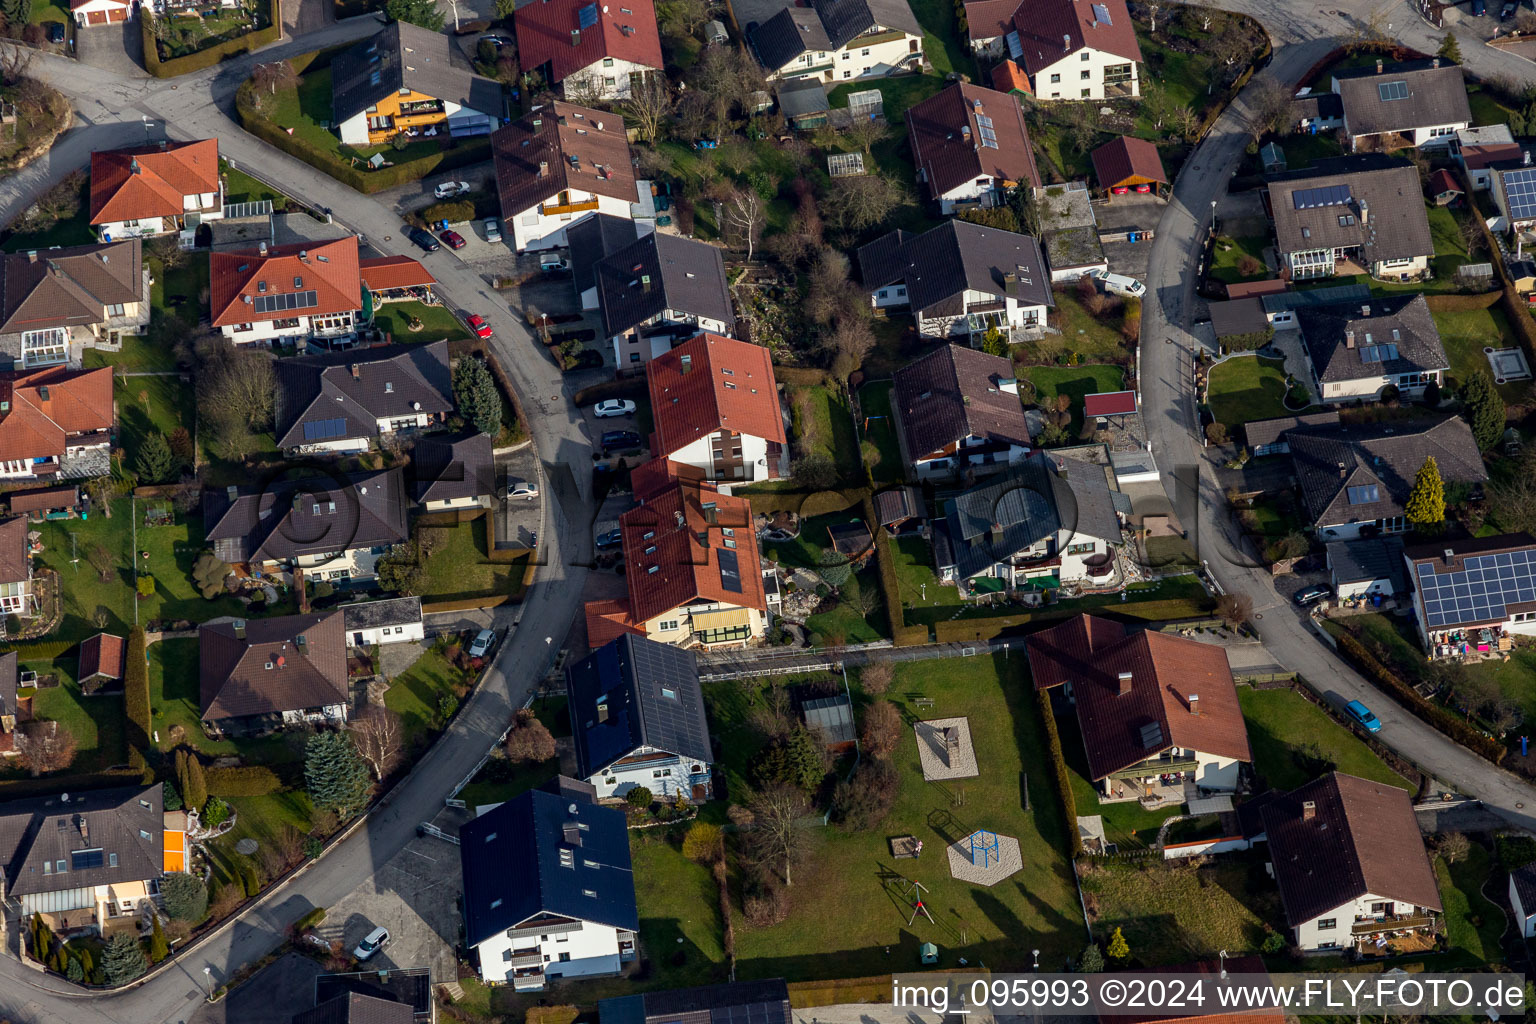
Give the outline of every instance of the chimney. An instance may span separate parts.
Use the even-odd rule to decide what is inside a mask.
[[[1303,802],[1302,807],[1302,819],[1305,821],[1310,821],[1314,819],[1316,815],[1316,801],[1308,800]]]
[[[1063,52],[1070,52],[1071,46],[1071,41],[1070,34],[1064,33],[1063,36]]]
[[[1383,73],[1384,63],[1381,58],[1377,58],[1376,63],[1376,73],[1379,74]]]
[[[77,824],[82,840],[88,841],[89,837],[88,822],[83,815],[77,815]]]
[[[130,170],[133,175],[137,175],[141,174],[141,168],[137,159],[133,156],[130,163]]]
[[[649,293],[651,289],[651,277],[648,275],[642,275],[640,280],[641,282],[642,289],[645,293]]]
[[[244,619],[235,619],[232,625],[236,639],[244,640],[246,635],[246,624]]]
[[[1133,674],[1128,671],[1118,673],[1118,695],[1125,695],[1131,692],[1132,688],[1132,684]]]
[[[1198,694],[1190,694],[1188,697],[1188,704],[1191,715],[1199,715],[1199,710],[1198,704],[1199,700]]]
[[[1523,164],[1528,167],[1531,163],[1531,154],[1529,150],[1523,150]]]
[[[606,723],[609,716],[608,704],[605,702],[599,702],[596,707],[596,719],[599,724]]]
[[[580,35],[581,37],[580,29],[573,29],[571,32],[571,43],[573,47],[578,47],[580,44]]]
[[[34,265],[37,261],[38,255],[36,250],[30,250],[28,253],[28,262]]]
[[[235,485],[228,485],[226,489],[226,495],[228,500],[233,504],[238,498],[238,487]]]
[[[295,644],[300,655],[307,656],[307,637],[303,634],[298,634],[295,639]]]
[[[1342,461],[1337,464],[1340,480],[1347,478],[1347,471],[1346,466]]]
[[[40,386],[38,389],[38,393],[40,400],[45,402],[49,401],[49,390],[47,386]]]
[[[1345,344],[1347,349],[1351,349],[1355,348],[1355,332],[1351,329],[1346,329],[1345,334]]]
[[[547,161],[540,160],[538,170],[538,176],[541,178],[548,177],[549,173],[549,166]]]
[[[263,241],[259,243],[259,253],[262,257],[267,255],[268,246],[267,242]]]
[[[351,374],[354,380],[360,380],[360,364],[353,363],[350,367]]]
[[[1362,199],[1358,202],[1359,212],[1359,221],[1362,226],[1367,225],[1369,221],[1369,207],[1366,200]]]
[[[691,355],[687,354],[680,355],[680,373],[685,374],[691,372]]]
[[[582,845],[582,839],[581,830],[577,822],[573,821],[567,821],[563,827],[563,840],[566,845],[578,847]]]
[[[1443,551],[1445,562],[1450,565],[1454,560],[1454,549],[1448,548]]]

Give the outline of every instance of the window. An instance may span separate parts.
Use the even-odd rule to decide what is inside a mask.
[[[1095,543],[1091,542],[1076,543],[1069,546],[1068,551],[1069,554],[1090,554],[1094,552],[1096,546]]]
[[[1092,75],[1091,70],[1086,69],[1080,72],[1080,80],[1091,80]]]
[[[637,363],[641,361],[640,353],[636,352],[631,352],[629,356],[629,361],[632,363]]]
[[[658,622],[658,631],[674,631],[678,629],[680,624],[678,620],[663,620]]]
[[[1338,920],[1334,918],[1326,918],[1324,919],[1319,919],[1316,926],[1318,930],[1331,930],[1335,928]]]
[[[1375,484],[1352,486],[1347,488],[1347,499],[1349,504],[1364,504],[1379,501],[1379,487]]]
[[[889,293],[889,289],[880,289],[876,294],[877,299],[884,299],[888,298]]]
[[[614,66],[614,59],[610,57],[603,58],[602,66],[606,68]]]
[[[861,56],[866,57],[870,56],[870,51],[867,47],[861,50]]]
[[[1085,99],[1090,98],[1091,92],[1090,88],[1083,88],[1080,93],[1081,98]]]
[[[1393,915],[1394,906],[1394,902],[1390,901],[1371,903],[1370,912],[1372,915],[1385,917]]]
[[[677,690],[667,687],[662,687],[661,693],[664,698],[675,700],[677,699]]]
[[[846,69],[843,73],[843,78],[847,79],[852,77],[852,72]]]
[[[105,309],[106,315],[110,317],[119,317],[125,315],[125,305],[120,303],[106,305]]]
[[[65,328],[47,328],[42,330],[22,332],[22,366],[29,367],[57,364],[67,362],[69,347],[69,331]]]
[[[66,860],[60,859],[55,862],[55,873],[58,874],[66,873]],[[147,833],[140,832],[147,840],[149,837]]]
[[[1382,102],[1406,99],[1409,95],[1409,91],[1405,81],[1378,83],[1378,94]]]
[[[847,51],[843,51],[841,55],[842,60],[846,61],[851,59],[851,53]]]
[[[1080,61],[1085,62],[1090,61],[1090,51],[1085,50],[1080,53]]]
[[[1050,76],[1050,80],[1051,84],[1059,84],[1061,80],[1061,76],[1059,73],[1055,73]]]

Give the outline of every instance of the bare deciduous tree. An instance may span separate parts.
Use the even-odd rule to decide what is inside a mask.
[[[723,206],[725,226],[743,242],[746,250],[746,259],[751,262],[756,243],[761,234],[765,222],[767,204],[758,192],[750,188],[731,189],[723,201]]]
[[[662,124],[674,107],[674,99],[670,86],[662,73],[645,73],[632,85],[630,96],[620,104],[621,110],[642,141],[653,142],[659,134]]]
[[[881,700],[873,703],[865,712],[861,736],[865,752],[872,756],[881,758],[888,757],[900,743],[904,730],[899,711],[890,701]]]
[[[1224,594],[1217,600],[1216,606],[1217,614],[1229,628],[1236,629],[1248,621],[1253,611],[1253,600],[1246,594],[1235,592]]]
[[[763,862],[781,869],[786,887],[792,884],[792,865],[804,855],[808,842],[805,820],[811,809],[807,797],[799,788],[786,784],[775,784],[756,794],[748,805],[753,817],[752,829],[746,833],[749,847]]]
[[[873,145],[889,137],[890,133],[889,125],[884,120],[867,117],[854,118],[842,134],[844,138],[866,154],[870,154]]]
[[[507,738],[504,749],[509,759],[519,762],[544,762],[556,756],[556,742],[547,727],[528,709],[523,709],[518,712],[516,721]]]
[[[899,208],[910,203],[910,197],[904,186],[893,179],[882,174],[868,174],[835,179],[831,184],[823,208],[826,218],[841,229],[858,232],[875,227],[883,223]]]
[[[1285,134],[1291,125],[1292,92],[1278,81],[1266,79],[1250,90],[1246,96],[1250,110],[1249,123],[1250,130],[1256,139],[1270,132]]]
[[[369,703],[352,721],[350,728],[358,753],[367,764],[376,781],[382,781],[399,764],[404,752],[404,736],[400,716],[383,705]]]
[[[200,349],[201,363],[196,379],[199,415],[228,454],[243,456],[245,451],[235,452],[236,447],[249,450],[251,434],[269,429],[272,421],[275,374],[271,357],[260,351],[238,348],[226,341],[216,340]]]
[[[872,662],[860,671],[859,678],[860,685],[866,694],[873,696],[882,695],[888,691],[894,679],[894,663],[886,660]]]
[[[276,87],[286,88],[297,83],[298,77],[291,64],[286,59],[258,64],[252,77],[258,88],[266,88],[269,94],[275,96]]]
[[[69,729],[55,721],[33,720],[18,725],[16,742],[20,764],[34,776],[67,768],[73,762],[76,751],[76,739]]]

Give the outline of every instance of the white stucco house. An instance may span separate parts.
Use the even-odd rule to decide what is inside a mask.
[[[787,475],[788,442],[769,348],[713,334],[701,334],[646,364],[654,430],[651,439],[652,455],[703,470],[704,478],[725,487],[732,484],[777,479]]]
[[[1330,542],[1325,546],[1330,582],[1338,599],[1373,598],[1378,594],[1383,599],[1407,594],[1409,590],[1403,564],[1403,541],[1396,536],[1363,540]]]
[[[454,411],[447,341],[413,345],[395,345],[280,359],[277,364],[274,409],[275,436],[279,447],[290,456],[363,452],[385,435],[408,434],[444,423]],[[482,466],[479,478],[460,481],[467,485],[484,485],[486,473]]]
[[[965,6],[972,49],[983,55],[1010,58],[1025,74],[1035,97],[1041,100],[1096,100],[1140,96],[1139,67],[1143,59],[1125,0],[970,0]]]
[[[1276,249],[1292,280],[1366,273],[1379,279],[1400,282],[1420,279],[1427,273],[1435,252],[1417,169],[1409,162],[1374,153],[1324,160],[1305,170],[1285,173],[1272,179],[1268,187],[1270,208],[1275,227]]]
[[[1371,65],[1334,72],[1332,86],[1342,102],[1344,130],[1352,151],[1375,145],[1387,149],[1400,148],[1393,140],[1401,140],[1416,148],[1444,149],[1454,143],[1457,132],[1472,125],[1472,117],[1462,67],[1436,57],[1404,63],[1388,64],[1379,58]]]
[[[1411,606],[1424,648],[1431,657],[1458,656],[1465,652],[1492,654],[1505,637],[1536,635],[1536,539],[1523,532],[1495,536],[1417,545],[1403,551],[1403,565],[1414,588]]]
[[[683,341],[702,332],[729,336],[736,331],[734,305],[720,247],[670,233],[647,232],[598,261],[590,271],[605,333],[613,349],[618,374],[643,372],[650,363]],[[577,256],[572,246],[573,265]]]
[[[179,143],[163,141],[157,145],[97,152],[91,154],[90,223],[103,242],[126,238],[152,236],[223,218],[224,200],[217,139]]]
[[[900,70],[915,70],[922,66],[923,29],[905,0],[814,0],[751,12],[742,25],[748,46],[770,80],[813,77],[828,83],[886,76]]]
[[[662,73],[663,61],[654,0],[605,5],[586,0],[540,0],[519,6],[514,20],[520,65],[524,71],[541,73],[550,85],[560,87],[565,97],[573,102],[618,101],[630,98],[634,82],[642,76]]]
[[[359,602],[342,606],[347,647],[366,647],[396,643],[421,641],[425,636],[420,597],[411,596]]]
[[[1303,306],[1294,311],[1312,379],[1313,391],[1326,404],[1378,400],[1386,388],[1394,387],[1403,399],[1419,397],[1430,383],[1441,384],[1449,368],[1449,360],[1433,317],[1423,295],[1396,295],[1337,305]]]
[[[269,344],[279,340],[299,343],[309,338],[338,339],[355,334],[362,306],[358,237],[350,235],[329,241],[271,246],[261,242],[255,249],[218,251],[210,254],[210,307],[213,325],[235,344]]]
[[[1002,468],[1020,463],[1031,451],[1031,436],[1010,360],[951,343],[895,371],[891,407],[904,462],[919,479],[944,478],[963,472]]]
[[[1529,939],[1536,936],[1536,865],[1528,864],[1517,868],[1510,872],[1508,889],[1510,902],[1515,914],[1516,924],[1522,937]]]

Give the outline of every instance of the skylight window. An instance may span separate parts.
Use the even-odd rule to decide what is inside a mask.
[[[1349,504],[1354,505],[1372,503],[1379,500],[1379,489],[1376,484],[1347,487],[1347,499]]]
[[[1380,99],[1384,102],[1405,99],[1410,95],[1406,81],[1398,81],[1386,82],[1378,84],[1378,91]]]

